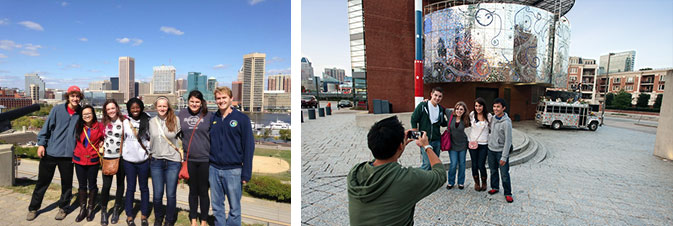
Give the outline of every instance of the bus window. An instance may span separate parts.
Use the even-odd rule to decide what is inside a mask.
[[[574,108],[574,112],[575,114],[579,114],[580,113],[580,109],[582,108]]]
[[[553,106],[548,105],[547,107],[547,111],[548,113],[552,113],[553,111]]]
[[[566,106],[560,106],[559,114],[560,113],[565,113],[563,114],[567,113],[566,110]]]

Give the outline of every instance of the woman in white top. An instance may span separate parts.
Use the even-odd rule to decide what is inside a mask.
[[[149,116],[144,111],[144,104],[140,99],[133,97],[126,104],[129,114],[129,118],[124,121],[124,141],[122,153],[127,181],[127,185],[125,205],[125,209],[127,217],[126,221],[128,225],[135,225],[134,221],[135,215],[133,212],[133,207],[134,195],[136,187],[136,178],[141,194],[141,225],[148,225],[147,219],[150,213],[148,179],[150,171],[149,150],[150,152]]]
[[[181,169],[182,155],[178,147],[178,134],[181,130],[179,120],[171,107],[168,99],[162,96],[157,99],[155,104],[158,115],[152,118],[149,125],[151,139],[151,150],[152,158],[150,164],[153,188],[153,202],[155,217],[155,225],[161,225],[165,218],[165,225],[173,226],[177,219],[176,206],[176,192],[178,179],[178,175]],[[162,203],[164,191],[166,191],[167,206],[164,210]]]
[[[470,112],[469,117],[472,127],[468,136],[468,144],[472,167],[471,166],[472,173],[475,183],[475,191],[485,191],[487,187],[486,180],[487,182],[487,175],[485,166],[488,150],[488,145],[489,125],[492,120],[492,114],[489,113],[485,105],[485,100],[480,97],[475,100],[474,111]],[[481,184],[479,180],[481,176]]]
[[[117,173],[114,175],[102,175],[103,181],[101,204],[101,225],[108,225],[108,215],[107,210],[110,189],[112,184],[112,179],[116,174],[116,190],[115,201],[111,215],[111,224],[117,224],[123,205],[122,199],[125,185],[124,180],[125,176],[123,164],[123,160],[121,157],[122,147],[121,142],[123,121],[126,119],[122,114],[117,103],[114,99],[107,99],[103,106],[105,110],[102,123],[103,123],[105,136],[104,141],[102,157],[105,159],[119,159]]]

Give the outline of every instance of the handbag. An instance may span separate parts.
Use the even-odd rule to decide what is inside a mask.
[[[481,132],[479,134],[476,138],[473,139],[475,139],[474,141],[470,141],[468,144],[468,148],[473,150],[478,148],[478,141],[476,141],[476,139],[478,139],[480,137],[487,125],[486,126],[482,128]]]
[[[450,124],[453,118],[453,114],[452,113],[449,120],[449,124],[447,128],[443,133],[441,136],[440,141],[441,139],[441,145],[440,149],[443,151],[449,151],[451,147],[451,135],[450,130],[451,126]]]
[[[120,158],[107,159],[103,158],[98,150],[92,143],[89,138],[87,133],[85,131],[85,135],[87,140],[92,146],[98,155],[99,157],[103,175],[114,175],[117,173],[119,165],[119,160]],[[120,154],[121,154],[123,143],[123,136],[121,136],[120,150]],[[123,133],[123,125],[122,127],[122,135]]]
[[[195,126],[190,137],[187,150],[186,157],[185,161],[182,162],[182,166],[180,171],[179,174],[179,179],[183,179],[187,180],[190,178],[188,170],[188,161],[189,153],[191,145],[191,142],[195,132],[200,122],[203,117],[200,117]]]

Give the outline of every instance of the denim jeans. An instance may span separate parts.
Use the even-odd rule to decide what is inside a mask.
[[[424,147],[420,147],[420,151],[422,156],[422,164],[420,168],[426,170],[431,170],[431,166],[426,152],[424,149]],[[440,147],[441,143],[440,140],[435,140],[437,141],[430,141],[429,143],[433,148],[433,150],[437,156],[438,157],[439,157],[441,152]]]
[[[209,167],[209,181],[211,189],[211,204],[213,213],[215,217],[214,223],[218,226],[225,225],[241,225],[241,209],[240,202],[242,193],[241,168],[222,170],[216,168],[211,165]],[[225,194],[229,205],[229,217],[225,213],[225,208],[224,204],[225,198]]]
[[[488,159],[490,171],[491,179],[491,189],[499,189],[499,179],[502,178],[503,187],[504,191],[504,195],[512,195],[511,190],[511,184],[509,172],[509,159],[508,157],[504,166],[500,166],[499,163],[503,152],[496,152],[488,150]]]
[[[485,144],[483,145],[478,145],[478,149],[470,149],[469,151],[471,159],[471,166],[472,176],[476,176],[479,177],[481,173],[481,177],[487,177],[487,174],[485,165],[487,157],[488,151],[488,146],[489,145]]]
[[[152,158],[150,165],[153,189],[153,204],[155,216],[155,222],[166,217],[165,222],[174,222],[177,220],[176,209],[176,194],[178,175],[181,168],[181,163],[163,159],[158,159]],[[162,203],[164,192],[165,187],[167,203],[165,210],[164,209]]]
[[[466,152],[468,151],[462,150],[464,151],[449,151],[450,159],[450,164],[448,174],[448,184],[452,186],[453,186],[455,182],[456,172],[456,168],[458,168],[458,184],[460,185],[464,185],[465,178],[465,174]]]
[[[141,205],[140,209],[142,215],[147,217],[150,213],[149,202],[149,198],[148,177],[150,173],[150,161],[146,159],[146,161],[138,163],[123,161],[124,166],[126,175],[127,188],[126,192],[125,207],[126,215],[130,217],[135,217],[135,214],[133,212],[133,203],[135,199],[134,195],[136,187],[136,182],[138,183],[141,194]]]

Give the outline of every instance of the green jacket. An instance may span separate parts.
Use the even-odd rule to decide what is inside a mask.
[[[351,169],[347,179],[350,225],[414,225],[414,212],[416,203],[434,192],[442,186],[447,179],[443,164],[439,163],[432,166],[432,170],[428,171],[417,168],[410,168],[402,167],[397,161],[378,166],[372,166],[373,161],[358,164]]]
[[[440,127],[447,127],[447,122],[444,113],[445,109],[439,104],[439,113],[438,115],[439,119],[436,123],[432,124],[429,115],[429,109],[428,107],[429,101],[425,101],[418,104],[412,114],[411,119],[411,127],[420,131],[425,131],[428,135],[428,141],[435,141],[441,139]]]

